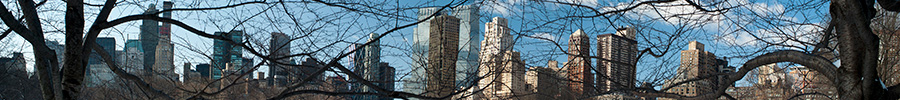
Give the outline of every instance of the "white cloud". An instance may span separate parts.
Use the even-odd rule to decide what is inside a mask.
[[[530,37],[536,37],[548,39],[553,40],[557,40],[557,37],[554,36],[548,33],[538,33],[530,35]]]
[[[490,1],[485,1],[483,5],[482,4],[481,9],[489,12],[494,14],[498,14],[504,16],[510,16],[511,14],[511,12],[517,12],[521,11],[521,10],[513,6],[515,5],[524,3],[524,0],[507,0],[503,1],[499,0],[488,0]]]
[[[562,0],[559,2],[563,2],[577,4],[584,5],[592,7],[598,7],[599,5],[598,0]]]

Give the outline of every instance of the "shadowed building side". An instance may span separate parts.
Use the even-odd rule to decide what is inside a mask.
[[[430,21],[431,25],[429,34],[428,65],[426,69],[427,77],[427,81],[425,94],[428,96],[437,97],[449,96],[456,88],[456,62],[459,51],[458,41],[459,19],[452,16],[442,15],[436,17]]]

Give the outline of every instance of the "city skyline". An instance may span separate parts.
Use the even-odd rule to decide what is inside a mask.
[[[841,78],[860,76],[882,80],[883,87],[897,86],[897,69],[889,63],[896,55],[893,37],[897,26],[890,17],[897,7],[866,4],[876,9],[862,9],[877,17],[843,13],[847,10],[824,9],[827,5],[813,6],[809,9],[797,9],[796,2],[724,2],[720,4],[708,4],[704,1],[619,2],[615,1],[493,1],[489,2],[465,1],[360,2],[354,1],[286,2],[278,1],[244,2],[200,2],[160,0],[136,2],[113,6],[90,3],[84,17],[62,16],[52,13],[31,14],[28,2],[9,2],[24,5],[7,7],[14,12],[0,12],[5,23],[9,36],[0,47],[12,49],[0,51],[0,58],[13,54],[15,58],[25,58],[25,71],[41,79],[39,86],[45,97],[59,95],[54,89],[62,89],[64,93],[88,93],[80,91],[68,92],[74,86],[94,89],[109,87],[104,85],[127,85],[149,91],[150,95],[185,98],[182,93],[197,92],[188,98],[259,98],[292,99],[299,93],[302,97],[350,99],[438,98],[443,99],[501,99],[540,98],[527,93],[566,99],[642,99],[664,97],[659,99],[699,98],[710,99],[723,93],[735,94],[726,97],[777,99],[794,94],[820,92],[846,99],[856,95],[847,95],[848,87],[823,88],[831,85],[815,83],[826,81],[841,86],[854,82],[869,82],[859,79]],[[59,0],[42,7],[37,11],[67,11],[66,15],[73,15],[68,11],[84,8],[59,9]],[[93,46],[96,41],[99,52],[106,52],[113,58],[104,62],[86,46]],[[866,17],[873,20],[847,21],[848,16]],[[878,65],[859,73],[849,68]],[[856,27],[850,35],[861,40],[847,39],[847,27]],[[824,75],[828,78],[841,80],[822,80],[818,77],[804,75]],[[197,90],[183,86],[210,88],[214,90]],[[860,21],[867,25],[847,26]],[[307,96],[306,92],[326,92]],[[845,2],[810,1],[841,4]],[[352,96],[338,96],[349,92]],[[175,84],[159,83],[166,80]],[[781,89],[765,90],[776,87],[785,87]],[[216,5],[229,5],[217,9]],[[364,92],[362,96],[352,92]],[[81,35],[71,33],[90,33]]]

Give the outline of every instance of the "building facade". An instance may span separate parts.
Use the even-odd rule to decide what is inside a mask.
[[[197,64],[195,67],[195,69],[199,74],[198,78],[199,77],[206,78],[212,78],[210,72],[211,74],[211,68],[210,64],[202,63],[201,64]]]
[[[528,71],[525,78],[527,86],[530,86],[530,91],[525,93],[531,93],[530,95],[526,95],[528,100],[555,100],[562,97],[561,92],[562,90],[563,92],[565,85],[562,85],[565,81],[560,72],[561,68],[556,67],[556,61],[548,61],[548,67],[530,67]]]
[[[229,67],[231,67],[243,65],[242,49],[239,45],[230,43],[230,42],[222,40],[214,40],[214,47],[213,58],[211,62],[210,72],[212,79],[217,79],[222,78],[226,71],[226,69],[233,69]],[[232,41],[238,43],[242,41],[243,37],[243,31],[233,31],[231,32],[216,32],[215,35],[219,36],[223,36]]]
[[[144,65],[143,66],[144,71],[148,73],[154,71],[152,67],[156,63],[155,58],[156,60],[156,49],[160,39],[159,35],[160,31],[160,26],[158,21],[152,20],[142,20],[142,24],[140,27],[140,42],[143,50],[141,50],[144,56],[143,61]],[[150,4],[148,9],[143,14],[150,14],[158,12],[155,4]]]
[[[436,12],[441,8],[435,7],[430,7],[428,8],[422,8],[418,9],[417,16],[418,20],[424,20],[424,22],[417,24],[416,28],[414,28],[412,52],[411,56],[412,64],[410,69],[412,70],[408,78],[404,78],[404,91],[417,94],[424,93],[425,87],[427,82],[426,71],[426,67],[428,60],[428,54],[429,36],[431,21],[434,18],[428,19],[432,14],[437,13],[438,15],[443,14],[449,12],[446,10],[440,10],[442,12]]]
[[[356,45],[355,47],[359,47],[358,51],[354,53],[354,60],[352,60],[354,64],[354,73],[363,77],[363,79],[370,81],[375,85],[380,88],[393,90],[393,71],[395,70],[386,63],[381,62],[381,53],[380,42],[374,39],[379,35],[374,33],[369,33],[369,41],[373,43],[364,46],[360,45]],[[356,82],[358,80],[350,80],[352,84],[351,85],[351,89],[355,92],[377,92],[376,90],[370,87],[363,85],[362,83]],[[393,98],[373,95],[357,95],[352,97],[352,99],[363,100],[388,100]]]
[[[168,77],[177,77],[175,73],[175,69],[174,56],[174,47],[171,41],[171,24],[163,22],[159,29],[157,44],[155,48],[156,49],[155,54],[155,61],[153,65],[153,69],[156,73],[161,74]],[[163,2],[163,10],[172,9],[174,3],[168,0]],[[166,12],[162,13],[162,18],[171,18],[171,12]]]
[[[144,68],[144,57],[143,48],[140,40],[126,40],[124,50],[125,52],[124,57],[125,55],[125,64],[123,68],[126,72],[132,73],[136,73],[136,75],[143,75],[145,71]]]
[[[108,55],[112,57],[113,62],[115,62],[116,51],[115,48],[116,42],[114,38],[112,37],[98,37],[96,40],[96,42]],[[106,64],[101,57],[96,51],[90,51],[92,52],[88,64]]]
[[[791,89],[795,90],[795,92],[800,93],[821,93],[825,95],[805,95],[797,97],[799,99],[807,99],[822,100],[826,100],[832,98],[838,98],[837,94],[836,89],[824,75],[820,75],[817,71],[812,71],[808,68],[804,66],[798,66],[790,68],[788,75],[791,79]],[[784,95],[789,97],[794,95]]]
[[[446,96],[451,94],[456,89],[456,65],[457,57],[459,52],[458,43],[459,19],[452,16],[441,15],[435,17],[430,21],[431,25],[430,26],[428,52],[428,65],[425,70],[427,74],[426,86],[427,96]]]
[[[272,62],[268,63],[269,69],[268,69],[270,73],[269,77],[279,77],[278,81],[277,79],[269,80],[271,84],[272,83],[290,83],[286,82],[288,78],[287,77],[291,76],[289,70],[294,67],[288,67],[283,64],[277,64],[280,63],[284,63],[288,64],[293,61],[290,57],[284,58],[291,54],[290,48],[291,48],[290,40],[289,36],[283,33],[273,32],[271,35],[271,39],[269,43],[269,47],[268,49],[270,54],[268,55],[272,58],[277,62]],[[278,86],[282,86],[286,84],[276,84]]]
[[[592,61],[591,59],[586,57],[590,56],[590,43],[589,36],[580,29],[579,29],[570,36],[568,47],[568,61],[565,65],[567,69],[567,78],[572,81],[567,83],[570,90],[567,97],[572,97],[581,98],[584,94],[588,94],[592,93],[591,90],[594,90],[594,77],[591,71],[590,65],[589,65]]]
[[[635,86],[635,71],[637,60],[637,42],[633,39],[637,33],[634,28],[621,28],[614,34],[610,34],[598,35],[597,40],[598,40],[597,44],[599,60],[597,62],[596,82],[599,93],[610,92],[615,92],[620,90],[633,89]]]
[[[714,54],[703,50],[705,45],[696,41],[691,41],[689,44],[688,50],[681,51],[681,64],[677,72],[676,76],[671,79],[665,81],[664,87],[673,87],[665,92],[674,93],[686,96],[695,96],[706,93],[710,92],[718,88],[713,86],[719,81],[717,77],[708,78],[697,81],[689,82],[680,85],[672,86],[676,83],[684,81],[691,79],[702,77],[710,77],[708,76],[716,74],[721,71],[717,68],[721,66],[716,64],[721,64]]]
[[[480,37],[480,26],[479,21],[480,17],[479,13],[479,7],[475,5],[462,5],[451,10],[447,9],[436,12],[441,8],[437,7],[418,8],[418,20],[425,20],[425,22],[419,23],[414,29],[412,53],[411,58],[412,58],[411,73],[407,77],[403,79],[404,85],[403,90],[412,93],[423,93],[427,79],[425,70],[428,62],[428,53],[430,29],[431,22],[429,21],[435,18],[428,19],[432,14],[443,15],[450,13],[450,15],[460,19],[459,23],[458,40],[459,50],[456,67],[456,80],[461,80],[456,82],[456,87],[466,87],[474,84],[475,74],[477,74],[478,60]]]
[[[108,67],[110,63],[108,63],[100,56],[98,52],[92,50],[89,60],[88,67],[86,70],[85,79],[88,87],[95,87],[101,85],[105,85],[105,83],[112,83],[110,82],[114,76],[111,71]],[[110,62],[114,62],[111,64],[116,64],[115,39],[112,37],[98,37],[95,42],[111,57]]]
[[[479,64],[479,49],[482,49],[479,47],[481,34],[480,26],[481,26],[480,22],[479,7],[475,5],[463,5],[452,9],[451,14],[453,16],[460,19],[459,24],[459,53],[457,57],[456,80],[458,80],[456,83],[457,87],[467,87],[476,84],[475,80]]]
[[[485,39],[481,42],[480,64],[477,76],[481,76],[485,77],[478,81],[478,85],[475,89],[485,88],[480,94],[473,96],[476,99],[503,99],[508,98],[514,95],[513,89],[509,89],[511,85],[519,85],[524,83],[518,83],[523,79],[520,77],[515,77],[520,73],[517,71],[522,71],[521,74],[524,74],[524,66],[519,68],[522,62],[519,62],[517,57],[511,57],[515,54],[516,56],[519,53],[512,51],[514,43],[509,32],[510,30],[507,26],[507,20],[504,18],[494,17],[491,22],[485,23]]]

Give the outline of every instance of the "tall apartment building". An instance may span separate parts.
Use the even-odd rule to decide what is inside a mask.
[[[292,54],[290,50],[291,46],[290,42],[291,37],[283,33],[272,32],[268,50],[270,54],[268,55],[272,58],[278,63],[272,62],[268,63],[269,69],[268,68],[270,75],[268,76],[272,78],[279,77],[279,79],[273,79],[268,83],[286,83],[284,84],[274,84],[278,86],[282,86],[290,82],[283,82],[292,78],[286,78],[292,76],[290,71],[292,67],[287,67],[282,64],[277,64],[282,63],[289,64],[293,61],[289,58],[278,59]]]
[[[509,53],[512,52],[513,42],[511,35],[509,33],[510,30],[507,26],[507,20],[499,17],[494,17],[491,22],[485,23],[485,39],[481,42],[480,65],[478,72],[478,76],[483,76],[484,78],[478,81],[478,85],[475,89],[485,88],[479,96],[486,96],[484,97],[474,97],[477,99],[503,99],[513,95],[511,90],[508,86],[512,84],[515,73],[513,70],[518,66],[506,66],[522,62],[513,62],[511,58]],[[517,68],[524,70],[524,68]]]
[[[426,68],[427,77],[425,91],[427,96],[433,96],[437,97],[450,95],[456,88],[456,62],[459,51],[458,47],[459,19],[452,16],[441,15],[436,17],[430,21],[431,25],[430,26],[428,52],[428,65]]]
[[[665,81],[664,87],[668,87],[676,83],[695,78],[716,74],[720,72],[719,68],[722,60],[716,58],[716,56],[712,53],[704,51],[704,44],[700,43],[696,41],[690,41],[688,50],[681,51],[681,64],[677,71],[677,75],[671,79]],[[714,86],[719,81],[717,77],[713,77],[697,81],[690,82],[673,87],[666,92],[680,94],[686,96],[695,96],[709,92],[719,88]]]
[[[457,41],[460,49],[457,57],[456,66],[456,80],[461,80],[456,82],[456,86],[460,87],[464,87],[472,85],[475,83],[474,79],[476,78],[478,63],[478,58],[480,38],[480,26],[479,21],[480,15],[478,15],[479,7],[475,5],[462,5],[451,10],[447,9],[442,10],[436,15],[444,15],[450,13],[450,15],[460,19],[459,24],[459,33]],[[423,93],[424,87],[427,80],[425,71],[428,60],[427,60],[429,49],[429,37],[431,22],[432,19],[425,20],[428,17],[438,11],[441,7],[429,7],[427,8],[419,8],[417,15],[419,20],[424,20],[426,22],[419,23],[414,29],[412,53],[412,62],[410,75],[403,79],[404,85],[403,90],[412,93]]]
[[[149,75],[149,72],[153,72],[153,64],[157,62],[155,61],[156,57],[156,48],[159,40],[160,26],[158,21],[152,20],[142,20],[142,24],[140,27],[140,38],[143,56],[143,66],[144,72],[148,72],[144,75]],[[150,14],[158,12],[155,4],[150,4],[148,9],[143,14]]]
[[[520,57],[520,53],[512,50],[503,51],[502,58],[497,62],[496,66],[486,66],[489,67],[495,67],[490,70],[482,70],[478,73],[484,74],[484,78],[479,81],[479,89],[484,88],[481,93],[474,97],[475,100],[481,100],[485,99],[490,100],[501,100],[520,99],[528,94],[529,87],[527,86],[525,78],[526,74],[526,68]]]
[[[243,65],[242,48],[237,44],[233,44],[223,40],[219,40],[215,39],[214,42],[214,47],[213,57],[211,65],[210,72],[212,79],[217,79],[222,78],[226,69],[233,69],[229,67],[231,67]],[[231,32],[215,32],[214,35],[226,37],[228,39],[234,42],[239,43],[243,40],[243,31],[233,31]]]
[[[159,27],[159,31],[158,35],[159,39],[156,41],[158,42],[155,48],[156,49],[155,54],[155,58],[153,66],[153,70],[157,73],[163,74],[170,77],[176,77],[174,71],[177,69],[174,69],[174,54],[173,56],[174,50],[173,45],[171,41],[171,23],[162,23],[162,26]],[[163,2],[163,10],[172,9],[173,5],[173,2],[167,0]],[[171,18],[171,12],[164,12],[162,18]]]
[[[637,41],[634,40],[637,33],[634,28],[619,28],[615,34],[610,34],[598,35],[597,39],[598,44],[597,44],[599,60],[597,62],[596,71],[597,69],[596,82],[599,94],[600,93],[611,91],[615,92],[620,90],[631,89],[635,88],[635,71],[637,60]]]
[[[587,58],[590,54],[590,43],[589,36],[580,29],[570,35],[568,47],[568,62],[563,66],[566,66],[567,74],[567,79],[571,80],[573,81],[568,82],[568,86],[571,90],[567,93],[572,96],[567,97],[571,97],[580,98],[584,94],[590,94],[595,89],[593,84],[594,82],[594,77],[592,73],[590,63],[592,62],[591,58]]]

